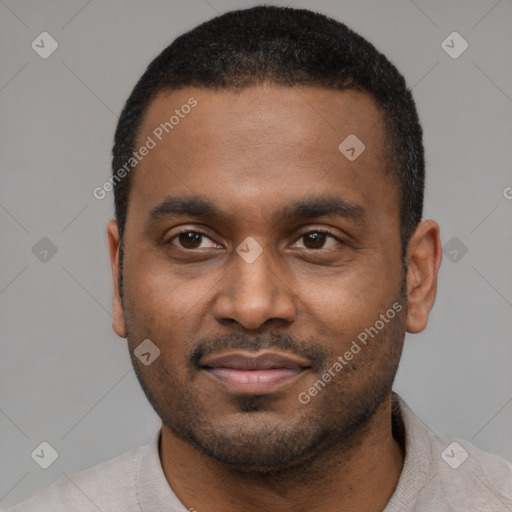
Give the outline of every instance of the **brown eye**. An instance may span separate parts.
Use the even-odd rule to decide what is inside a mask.
[[[323,233],[316,232],[312,232],[303,236],[304,240],[304,245],[309,249],[320,249],[324,245],[327,234]]]
[[[314,250],[322,249],[334,246],[337,243],[343,243],[340,239],[330,233],[316,230],[310,232],[302,234],[299,240],[303,239],[304,248]],[[332,243],[328,246],[323,246],[329,238],[333,239],[334,243]]]
[[[188,230],[177,234],[169,239],[168,243],[183,249],[191,249],[208,248],[215,247],[215,243],[208,238],[205,233],[198,231],[192,230]],[[207,246],[201,245],[209,240],[213,245]]]
[[[196,248],[200,245],[201,239],[203,235],[198,233],[192,232],[188,232],[186,233],[182,233],[177,236],[177,238],[182,246],[186,248]]]

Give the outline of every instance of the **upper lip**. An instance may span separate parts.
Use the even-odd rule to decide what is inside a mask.
[[[311,364],[308,360],[295,355],[272,352],[261,352],[256,354],[248,352],[237,351],[227,353],[208,356],[200,359],[199,364],[201,367],[214,368],[226,368],[240,370],[261,370],[281,368],[297,369],[310,368]]]

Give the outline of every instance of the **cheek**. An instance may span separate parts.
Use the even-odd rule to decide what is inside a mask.
[[[161,349],[161,357],[167,367],[175,365],[177,360],[182,367],[184,357],[188,347],[187,340],[197,339],[197,332],[209,310],[207,295],[215,283],[215,279],[211,280],[210,276],[203,274],[194,279],[180,279],[164,265],[157,265],[149,262],[143,265],[126,267],[125,275],[130,277],[125,282],[124,292],[125,300],[125,316],[128,332],[128,336],[133,348],[145,338],[152,340]]]
[[[293,290],[298,298],[299,307],[303,307],[305,315],[315,318],[315,323],[322,323],[327,330],[336,335],[351,334],[369,325],[373,325],[378,316],[386,311],[395,299],[399,283],[393,279],[393,273],[388,269],[384,271],[383,265],[374,259],[372,265],[356,266],[348,267],[336,274],[317,276],[311,275],[306,279],[296,279]]]
[[[182,320],[188,313],[201,306],[202,301],[215,284],[216,279],[212,272],[196,272],[192,278],[186,271],[178,266],[171,266],[163,257],[146,258],[145,263],[134,262],[130,268],[126,270],[126,276],[131,276],[126,281],[126,294],[130,296],[137,312],[151,316],[156,325],[163,323],[168,325],[171,320],[174,324]]]

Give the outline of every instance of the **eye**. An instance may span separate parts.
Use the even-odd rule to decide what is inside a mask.
[[[299,240],[304,239],[303,246],[304,244],[304,248],[314,250],[319,249],[323,249],[335,246],[337,242],[343,244],[343,241],[334,235],[327,231],[318,229],[317,229],[304,233],[300,236]],[[330,237],[334,242],[327,246],[323,246]]]
[[[192,249],[211,248],[216,246],[215,242],[214,242],[208,237],[206,233],[196,229],[192,230],[185,230],[178,233],[171,237],[167,242],[168,243],[183,249]],[[210,241],[214,245],[207,246],[202,245],[202,239],[206,239]],[[176,241],[178,243],[173,243]]]
[[[206,235],[207,233],[195,228],[178,232],[166,241],[167,243],[186,250],[214,248],[218,245]],[[337,243],[343,244],[342,240],[327,230],[316,229],[302,234],[298,240],[304,239],[303,248],[310,250],[324,249],[336,246]],[[332,240],[330,244],[326,245],[330,238]],[[211,245],[208,245],[207,241],[211,241]]]

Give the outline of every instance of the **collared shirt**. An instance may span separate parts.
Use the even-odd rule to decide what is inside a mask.
[[[393,435],[405,452],[404,465],[396,488],[383,512],[512,512],[512,465],[500,457],[483,451],[467,441],[460,439],[448,439],[433,432],[415,415],[400,396],[393,392],[392,403]],[[186,512],[194,509],[191,503],[188,508],[179,501],[166,480],[159,456],[160,428],[148,444],[92,467],[61,478],[45,489],[6,512],[145,512]]]

